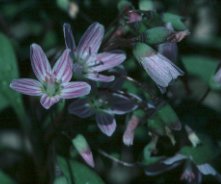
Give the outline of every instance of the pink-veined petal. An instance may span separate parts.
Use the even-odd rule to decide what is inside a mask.
[[[103,52],[105,53],[101,53],[97,55],[96,59],[100,64],[96,65],[98,66],[91,67],[91,70],[99,72],[110,69],[121,64],[126,58],[126,55],[123,53],[113,53]]]
[[[70,99],[79,97],[84,96],[90,93],[91,87],[88,83],[84,82],[69,82],[64,84],[63,83],[63,88],[61,92],[61,97],[65,99]]]
[[[50,109],[49,108],[60,100],[60,97],[58,96],[49,97],[49,96],[45,94],[43,95],[42,96],[40,100],[41,105],[46,109]]]
[[[60,57],[55,64],[53,68],[53,73],[57,79],[62,81],[63,82],[69,82],[72,77],[73,71],[72,73],[73,69],[73,66],[72,61],[70,57],[70,50],[68,49],[66,49]]]
[[[97,22],[96,22],[91,25],[90,25],[82,37],[80,41],[77,49],[80,57],[83,56],[84,59],[85,54],[92,53],[97,53],[98,50],[101,44],[104,34],[104,29],[103,25],[102,25]]]
[[[86,77],[91,80],[103,82],[110,82],[114,80],[116,78],[112,75],[113,76],[108,76],[97,73],[88,73]]]
[[[30,55],[32,68],[35,74],[39,81],[44,81],[46,76],[46,75],[51,73],[51,67],[46,55],[40,46],[36,44],[32,44],[30,48]]]
[[[113,115],[110,114],[106,112],[102,111],[101,112],[97,112],[96,115],[96,121],[99,128],[104,134],[108,136],[112,136],[112,135],[116,129],[116,121]]]
[[[10,85],[11,88],[20,93],[32,96],[40,96],[42,94],[41,89],[41,83],[39,81],[31,79],[27,79],[26,78],[22,79],[16,79],[11,82]]]

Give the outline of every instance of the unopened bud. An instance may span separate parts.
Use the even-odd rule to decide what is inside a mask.
[[[68,8],[70,1],[68,0],[56,0],[57,6],[63,10],[66,11]]]
[[[134,137],[135,129],[136,129],[138,125],[140,120],[137,116],[133,115],[129,121],[127,125],[127,127],[123,135],[123,143],[128,146],[133,145]]]
[[[89,166],[93,167],[95,166],[93,156],[90,148],[84,136],[80,134],[78,134],[72,141],[73,144],[76,149],[81,156],[84,160]]]
[[[132,3],[126,0],[120,0],[118,4],[118,6],[117,6],[119,11],[122,12],[132,9],[133,9],[133,5],[131,4]]]
[[[188,138],[191,143],[192,143],[193,147],[195,147],[199,144],[200,144],[201,141],[200,140],[194,131],[187,125],[185,125],[185,129],[188,135]]]
[[[165,92],[165,88],[173,81],[179,76],[183,75],[183,71],[180,69],[169,60],[167,58],[153,50],[151,47],[143,43],[138,43],[134,46],[133,51],[133,53],[135,57],[138,61],[141,64],[152,79],[157,85],[162,92]]]
[[[139,0],[139,9],[144,11],[153,10],[154,10],[154,5],[152,0]]]
[[[142,42],[146,43],[147,44],[159,44],[164,42],[168,40],[168,38],[171,34],[171,31],[165,27],[155,27],[147,30],[143,33],[142,34],[140,38]]]
[[[135,10],[130,10],[127,14],[127,23],[131,23],[138,22],[142,20],[142,15],[141,17],[140,13]]]
[[[187,28],[183,21],[183,18],[181,16],[174,14],[168,13],[164,13],[162,16],[162,20],[166,23],[170,22],[175,30],[179,31],[183,31],[188,29]]]
[[[72,18],[76,18],[77,15],[79,11],[79,8],[77,4],[73,2],[71,2],[69,3],[68,12],[70,17]]]

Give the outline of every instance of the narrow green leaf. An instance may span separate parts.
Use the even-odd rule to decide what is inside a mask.
[[[0,47],[0,74],[1,72],[0,79],[1,87],[0,92],[2,95],[14,109],[18,117],[23,124],[27,123],[26,116],[21,96],[20,94],[12,90],[9,86],[11,81],[14,79],[18,78],[18,70],[16,58],[15,53],[9,39],[4,35],[0,32],[0,43],[5,46]],[[25,126],[27,125],[22,125]]]

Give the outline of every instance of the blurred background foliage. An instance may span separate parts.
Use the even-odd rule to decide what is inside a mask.
[[[65,157],[69,153],[70,141],[67,137],[51,135],[50,130],[46,125],[49,121],[48,116],[49,112],[44,112],[36,99],[20,95],[9,88],[9,84],[12,79],[32,75],[29,57],[29,47],[34,42],[42,46],[51,60],[55,61],[61,50],[65,47],[62,27],[64,22],[71,23],[77,41],[91,22],[98,21],[108,27],[113,20],[118,17],[118,0],[78,0],[74,1],[62,0],[0,0],[0,120],[0,183],[4,184],[17,183],[38,183],[40,177],[48,177],[37,173],[39,170],[43,172],[50,162],[57,161],[66,177],[71,178],[68,168],[73,170],[72,176],[77,184],[99,184],[103,183],[120,184],[147,183],[180,183],[180,175],[182,168],[154,177],[146,177],[142,168],[125,167],[102,156],[96,151],[101,148],[109,153],[115,158],[129,162],[142,161],[143,153],[148,154],[149,147],[145,147],[150,140],[148,133],[148,128],[159,130],[157,122],[154,127],[141,126],[136,129],[134,146],[130,147],[124,146],[121,140],[125,125],[125,119],[118,118],[118,128],[113,137],[107,138],[98,131],[93,119],[83,120],[66,114],[62,116],[68,115],[59,131],[65,130],[72,139],[78,133],[82,133],[86,136],[94,154],[97,165],[95,171],[84,165],[74,149],[71,152],[72,156],[77,159],[69,161]],[[175,110],[181,122],[190,126],[206,140],[207,147],[193,154],[197,160],[209,161],[217,170],[221,171],[220,149],[221,143],[221,87],[213,82],[213,76],[219,66],[221,59],[221,1],[217,0],[139,0],[132,0],[133,5],[137,8],[143,9],[153,7],[159,12],[170,12],[185,17],[185,22],[191,33],[185,40],[178,44],[179,48],[179,61],[185,70],[186,75],[183,79],[186,86],[178,80],[165,97]],[[157,146],[157,156],[147,161],[154,162],[160,155],[169,156],[180,150],[179,144],[182,140],[183,131],[174,135],[178,142],[174,147],[167,136],[162,136]],[[129,75],[142,82],[152,83],[138,63],[131,56],[128,52],[128,58],[124,63]],[[56,151],[63,156],[51,155],[47,152],[49,144],[43,143],[47,139],[56,139]],[[69,183],[64,176],[60,176],[54,183]],[[216,180],[211,177],[206,177],[203,183],[216,183]],[[26,136],[30,136],[35,144],[34,149]],[[136,87],[128,85],[124,88],[136,91]],[[39,113],[43,118],[37,119]]]

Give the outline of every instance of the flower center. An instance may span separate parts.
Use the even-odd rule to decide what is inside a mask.
[[[57,81],[55,77],[51,76],[50,77],[46,77],[45,83],[43,85],[43,90],[47,95],[51,97],[54,96],[59,95],[61,92],[61,83],[58,81]]]
[[[88,67],[86,63],[87,59],[88,58],[83,59],[78,56],[79,55],[74,55],[73,62],[74,60],[73,69],[73,73],[74,77],[79,78],[77,79],[82,78],[83,78],[83,76],[87,73]]]

